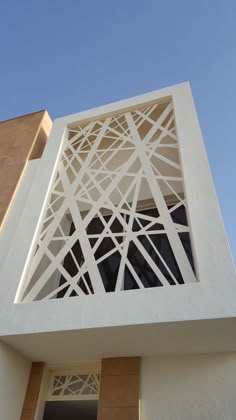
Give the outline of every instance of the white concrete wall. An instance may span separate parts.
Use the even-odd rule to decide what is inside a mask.
[[[236,278],[218,206],[192,98],[188,84],[185,83],[127,100],[56,120],[53,125],[43,156],[40,160],[23,209],[11,242],[0,273],[0,311],[3,315],[3,320],[0,324],[0,335],[16,335],[40,332],[72,330],[119,326],[173,322],[179,321],[230,318],[236,316],[235,296],[236,292]],[[116,293],[98,294],[71,299],[45,300],[36,303],[18,304],[21,291],[28,265],[34,249],[34,243],[44,212],[47,194],[51,187],[61,152],[66,125],[95,118],[101,118],[105,115],[139,105],[172,97],[173,99],[186,194],[189,210],[189,221],[191,226],[194,252],[199,282],[181,286],[154,288]]]
[[[31,362],[22,357],[19,353],[16,352],[6,345],[0,342],[0,420],[19,420],[23,404],[31,366]]]
[[[40,159],[33,159],[35,160],[28,161],[25,167],[22,177],[18,186],[12,202],[7,214],[4,222],[0,232],[0,273],[2,267],[11,243],[11,241],[14,241],[14,237],[15,231],[17,226],[25,204],[27,200],[28,194],[34,178]]]
[[[235,420],[236,416],[236,353],[232,354],[228,354],[170,357],[155,357],[142,359],[141,378],[141,396],[140,400],[141,420]]]

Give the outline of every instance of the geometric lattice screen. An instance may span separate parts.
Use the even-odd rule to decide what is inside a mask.
[[[79,374],[74,374],[57,375],[53,376],[49,390],[48,396],[47,400],[95,400],[99,398],[100,373]]]
[[[186,205],[172,102],[158,103],[83,124],[70,127],[64,145],[55,180],[49,195],[47,208],[35,249],[28,271],[22,301],[30,301],[138,289],[177,285],[196,281],[188,225],[186,215]]]

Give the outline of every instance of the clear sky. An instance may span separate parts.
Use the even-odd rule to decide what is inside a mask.
[[[2,120],[44,108],[48,110],[50,116],[54,118],[157,89],[188,80],[190,81],[216,189],[233,256],[236,261],[236,114],[236,0],[52,0],[2,0],[0,11],[0,119]]]

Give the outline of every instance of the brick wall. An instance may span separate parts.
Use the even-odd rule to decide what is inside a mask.
[[[25,166],[28,160],[40,158],[42,154],[52,123],[50,118],[47,112],[43,110],[8,120],[0,122],[0,228],[4,220],[23,172]]]

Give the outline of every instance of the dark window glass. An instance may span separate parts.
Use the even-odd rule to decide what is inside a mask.
[[[144,287],[161,287],[162,283],[158,272],[165,276],[170,285],[179,284],[183,284],[184,282],[163,225],[157,222],[159,215],[157,209],[153,208],[139,211],[140,217],[133,222],[132,231],[137,233],[136,241],[131,241],[128,248],[127,255],[128,265],[126,262],[123,281],[125,290],[135,289],[139,288],[135,277],[141,281]],[[121,259],[119,248],[123,243],[125,237],[125,233],[122,225],[119,220],[111,215],[102,216],[102,219],[95,217],[89,224],[87,228],[87,232],[91,246],[94,250],[94,254],[104,285],[106,292],[111,292],[115,290]],[[77,240],[72,248],[73,256],[70,251],[65,257],[63,266],[72,278],[78,273],[78,266],[81,267],[84,260],[79,240]],[[179,236],[193,270],[194,266],[190,238],[188,232],[180,232]],[[187,226],[187,221],[185,208],[183,205],[170,212],[173,222],[180,225]],[[88,294],[88,286],[90,292],[93,293],[91,282],[87,272],[84,277],[79,279],[78,283],[85,294]],[[63,297],[69,286],[58,292],[58,297]],[[67,282],[61,275],[60,286]],[[129,216],[123,215],[124,218],[127,224],[129,223]],[[71,236],[75,229],[72,222],[70,233]],[[70,296],[77,296],[76,292],[72,292]],[[151,258],[151,264],[147,259]],[[146,235],[143,230],[146,229]],[[110,236],[112,231],[113,237]]]

